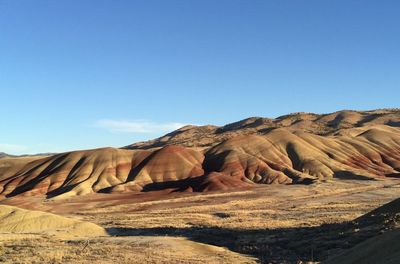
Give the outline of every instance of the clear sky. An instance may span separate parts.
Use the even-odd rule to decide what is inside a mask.
[[[44,152],[54,152],[108,146],[118,147],[159,136],[184,124],[224,124],[252,116],[276,117],[287,113],[301,111],[323,113],[344,109],[369,109],[391,107],[399,107],[400,87],[400,1],[302,0],[179,0],[125,0],[56,0],[0,0],[0,150],[14,154]]]

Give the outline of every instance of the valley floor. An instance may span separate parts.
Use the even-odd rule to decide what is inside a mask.
[[[17,206],[22,208],[46,211],[95,223],[106,228],[111,236],[86,239],[64,239],[43,235],[28,234],[18,235],[0,235],[0,262],[17,263],[62,263],[188,263],[295,263],[311,261],[322,261],[384,231],[384,226],[357,227],[350,221],[381,205],[400,197],[400,180],[345,180],[324,182],[308,185],[265,185],[252,189],[230,192],[189,194],[181,193],[166,194],[162,193],[116,194],[97,194],[63,200],[43,200],[43,198],[19,197],[4,199],[0,203]]]

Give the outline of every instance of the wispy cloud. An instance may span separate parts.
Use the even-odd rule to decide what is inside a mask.
[[[103,119],[96,122],[96,126],[104,128],[112,132],[121,133],[140,133],[144,134],[159,133],[163,133],[173,131],[188,124],[176,122],[164,123],[158,123],[145,120],[132,120],[134,121],[119,120]]]
[[[21,145],[10,144],[6,144],[0,143],[0,152],[4,152],[10,154],[21,154],[29,149],[28,148],[28,147]]]

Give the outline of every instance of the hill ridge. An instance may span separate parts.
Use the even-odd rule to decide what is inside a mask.
[[[334,178],[346,180],[350,179],[371,180],[390,178],[400,178],[400,128],[392,126],[378,124],[344,129],[333,135],[324,136],[286,127],[271,129],[262,133],[237,133],[221,142],[213,141],[210,147],[199,148],[184,146],[188,144],[166,144],[160,147],[147,149],[128,149],[106,148],[68,152],[48,157],[14,158],[4,158],[0,160],[0,195],[11,197],[21,195],[34,195],[63,198],[100,192],[123,192],[162,191],[167,193],[177,191],[190,192],[224,190],[235,188],[251,188],[257,184],[309,184],[316,181],[328,181]]]
[[[208,125],[200,126],[186,126],[158,138],[152,140],[139,142],[123,147],[126,149],[151,149],[173,144],[183,145],[187,147],[194,147],[205,148],[213,146],[225,140],[240,134],[265,134],[271,130],[283,127],[285,127],[292,131],[301,131],[319,135],[327,136],[346,133],[346,130],[377,125],[386,125],[394,127],[400,127],[400,109],[394,108],[382,109],[362,111],[354,110],[343,110],[325,114],[319,114],[304,112],[298,112],[280,116],[276,118],[252,117],[247,118],[221,126]]]

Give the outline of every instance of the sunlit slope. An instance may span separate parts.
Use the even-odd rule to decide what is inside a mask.
[[[132,150],[107,148],[64,153],[49,157],[18,162],[16,166],[8,166],[13,160],[5,158],[0,160],[0,193],[8,197],[19,195],[45,195],[49,197],[60,196],[83,195],[98,192],[122,192],[162,190],[167,189],[171,191],[197,191],[224,190],[238,187],[245,188],[252,187],[254,183],[267,184],[311,183],[315,180],[325,180],[333,178],[346,179],[373,179],[400,176],[400,128],[378,125],[360,130],[350,131],[346,135],[322,136],[304,132],[292,131],[286,128],[274,129],[263,135],[241,135],[227,140],[211,148],[200,150],[174,145],[148,150]]]
[[[249,179],[257,183],[282,183],[301,182],[305,179],[328,179],[333,177],[344,178],[356,178],[363,179],[369,177],[399,176],[400,162],[400,131],[396,129],[372,128],[354,137],[343,136],[333,137],[324,137],[302,132],[291,132],[286,129],[276,129],[263,136],[248,135],[232,138],[212,148],[206,152],[205,169],[220,171],[236,177]]]
[[[19,233],[30,234],[49,234],[63,236],[102,236],[107,235],[106,231],[101,227],[92,223],[77,220],[39,211],[32,211],[10,206],[0,205],[0,235],[10,233],[15,234]]]
[[[213,126],[209,125],[203,126],[186,126],[159,138],[144,142],[139,142],[125,147],[128,149],[145,149],[164,146],[172,144],[177,144],[189,147],[211,147],[228,139],[241,135],[257,134],[264,135],[274,129],[281,128],[285,128],[290,131],[305,132],[317,135],[330,135],[354,133],[354,131],[348,132],[347,129],[360,128],[364,130],[372,126],[383,125],[395,127],[400,127],[400,109],[379,109],[381,110],[363,111],[357,111],[345,110],[327,114],[301,113],[295,113],[282,116],[274,119],[259,117],[253,117],[249,118],[223,126]]]

